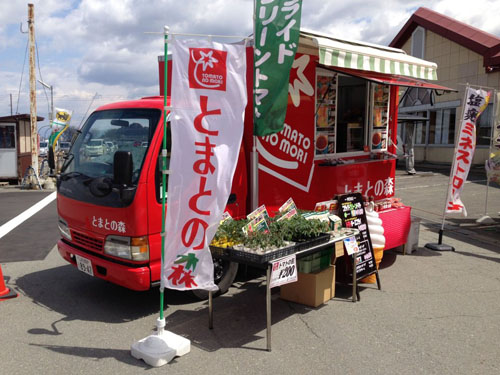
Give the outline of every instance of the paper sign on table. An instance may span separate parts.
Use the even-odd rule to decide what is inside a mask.
[[[353,236],[345,239],[344,240],[344,244],[348,255],[351,255],[357,253],[359,250],[357,241],[355,237]]]
[[[289,211],[288,211],[282,216],[277,220],[278,222],[284,219],[289,219],[294,216],[298,214],[297,209],[294,208]]]
[[[246,235],[250,234],[248,233],[259,232],[269,232],[269,227],[267,223],[266,219],[264,215],[260,215],[256,217],[254,217],[243,229]]]
[[[269,216],[266,208],[265,205],[262,205],[248,215],[247,214],[247,219],[250,220],[252,220],[262,215],[265,219],[265,220],[269,220]]]
[[[222,224],[226,221],[228,220],[232,220],[233,219],[229,212],[225,211],[222,216],[222,218],[220,222],[220,224]]]
[[[297,255],[293,254],[288,256],[284,257],[272,262],[270,285],[270,289],[271,288],[297,281],[298,279],[297,275],[296,256]]]
[[[287,212],[292,210],[296,210],[297,208],[292,198],[290,198],[279,208],[279,212]]]

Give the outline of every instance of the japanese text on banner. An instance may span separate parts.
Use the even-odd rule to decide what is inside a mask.
[[[294,60],[299,41],[302,0],[256,0],[254,66],[254,135],[263,136],[281,131],[285,120],[287,106],[290,69]]]
[[[171,121],[172,145],[168,186],[168,203],[166,225],[165,255],[161,281],[163,287],[182,290],[195,289],[214,289],[213,265],[209,244],[217,229],[227,202],[238,157],[243,131],[243,114],[247,102],[245,76],[246,66],[244,45],[212,43],[208,41],[176,41],[172,45],[173,64],[172,79],[172,117]]]
[[[467,88],[464,100],[464,106],[463,117],[461,120],[460,129],[456,143],[453,163],[447,197],[445,213],[460,213],[467,217],[467,213],[464,205],[460,198],[460,194],[467,179],[474,153],[476,144],[476,122],[478,117],[484,110],[488,104],[491,93],[486,91]]]

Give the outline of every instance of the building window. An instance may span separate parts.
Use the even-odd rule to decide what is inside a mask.
[[[426,141],[427,122],[423,120],[421,121],[400,121],[398,124],[398,136],[403,144],[406,137],[406,132],[411,131],[413,127],[415,128],[414,141],[414,145],[425,145]],[[427,111],[423,112],[418,112],[412,114],[423,118],[427,117]]]
[[[446,109],[433,110],[429,111],[429,135],[428,142],[429,144],[444,145],[454,145],[455,132],[456,108],[448,108]]]
[[[478,118],[476,124],[476,145],[490,145],[491,140],[492,118],[493,105],[494,104],[490,103],[485,110]]]
[[[426,132],[427,128],[426,123],[425,121],[420,121],[416,123],[415,136],[415,144],[418,145],[424,145],[426,142]]]
[[[416,28],[412,34],[411,45],[411,55],[418,58],[424,59],[425,43],[425,29],[420,26]]]
[[[9,125],[0,125],[0,148],[5,149],[15,149],[16,147],[15,130],[15,126]]]

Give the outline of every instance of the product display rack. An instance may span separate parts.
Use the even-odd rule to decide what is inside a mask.
[[[373,84],[372,82],[371,87],[372,115],[370,139],[370,148],[372,152],[378,152],[387,151],[388,144],[389,104],[390,94],[390,90],[389,86],[380,84]]]
[[[317,84],[316,97],[315,135],[315,155],[326,155],[335,153],[336,137],[336,125],[337,103],[337,73],[331,72],[317,72],[316,79]]]
[[[270,285],[271,275],[271,270],[272,262],[279,258],[269,259],[264,262],[255,262],[255,259],[241,259],[231,255],[231,249],[227,248],[219,252],[218,249],[213,249],[212,254],[215,258],[219,258],[234,261],[238,263],[246,264],[261,269],[266,269],[266,314],[267,322],[266,327],[267,351],[271,351],[271,289]],[[343,229],[339,234],[329,237],[328,241],[318,243],[318,241],[314,239],[310,241],[302,243],[298,251],[294,253],[297,259],[299,259],[323,250],[327,248],[335,246],[335,243],[342,241],[349,237],[355,236],[359,236],[359,231],[356,229]],[[209,293],[209,328],[213,329],[213,305],[212,290]],[[357,283],[354,283],[353,288],[353,295],[354,295]]]

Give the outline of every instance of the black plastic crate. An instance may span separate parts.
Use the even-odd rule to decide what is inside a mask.
[[[239,259],[244,261],[256,263],[263,263],[289,255],[295,252],[295,245],[291,243],[291,245],[261,254],[239,250],[233,249],[229,249],[230,257],[235,260]]]
[[[295,244],[290,244],[290,245],[271,251],[261,254],[235,249],[231,247],[225,248],[218,247],[214,246],[210,246],[210,249],[213,255],[226,258],[230,260],[237,261],[241,261],[251,263],[256,263],[260,264],[292,254],[296,251]]]
[[[228,257],[229,255],[229,248],[226,248],[214,246],[210,245],[209,247],[213,255],[221,257]]]
[[[323,243],[325,243],[329,241],[331,236],[327,233],[319,235],[319,236],[309,240],[302,241],[296,242],[295,247],[295,252],[301,251]]]

